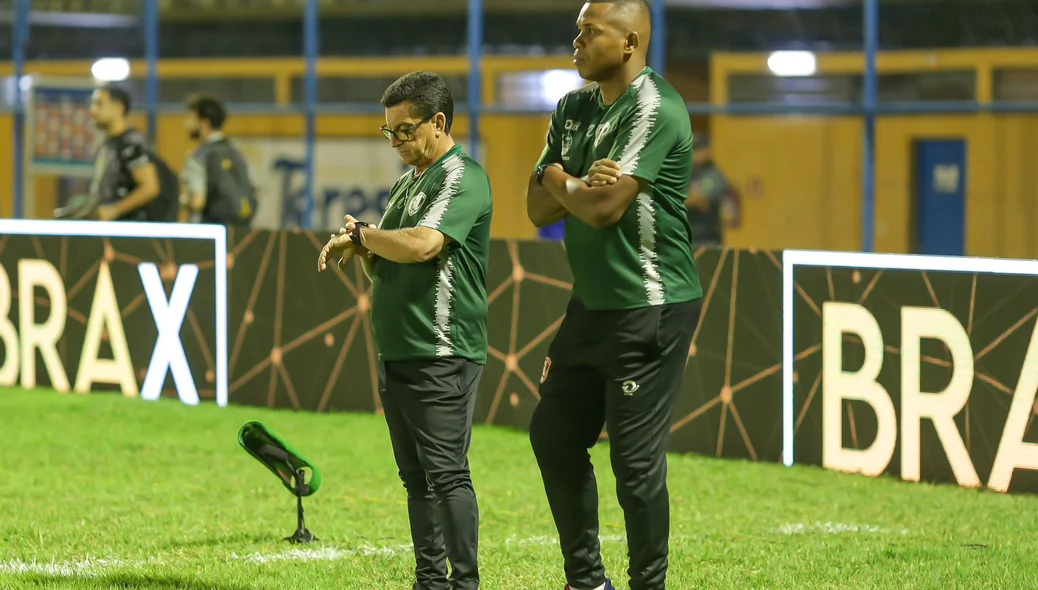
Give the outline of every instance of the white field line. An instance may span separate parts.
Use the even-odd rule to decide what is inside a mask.
[[[0,574],[41,574],[64,577],[83,576],[89,577],[116,570],[141,569],[146,567],[167,565],[172,562],[157,556],[147,560],[126,560],[115,558],[84,557],[80,559],[57,562],[11,560],[0,564]],[[257,552],[244,555],[233,553],[228,557],[230,561],[257,564],[265,564],[288,561],[294,562],[337,561],[352,557],[389,556],[408,554],[413,551],[410,543],[385,546],[368,545],[355,548],[320,547],[293,549],[277,552]],[[877,526],[827,522],[811,523],[794,523],[783,525],[772,532],[785,535],[835,534],[909,534],[907,529],[887,529]],[[500,543],[488,546],[522,547],[527,546],[538,547],[558,545],[558,538],[551,536],[537,536],[521,538],[513,536]],[[624,543],[626,539],[621,535],[600,536],[602,544]]]
[[[256,553],[245,555],[232,554],[231,560],[263,564],[281,561],[334,561],[349,557],[378,555],[391,556],[401,554],[408,554],[412,552],[412,544],[401,544],[393,546],[367,546],[351,549],[343,549],[331,547],[321,547],[310,549],[296,549],[275,553]],[[545,536],[536,536],[524,538],[510,537],[504,542],[504,546],[550,546],[559,544],[557,537]],[[626,538],[622,536],[601,536],[600,540],[603,544],[610,543],[625,542]]]
[[[94,576],[115,570],[142,569],[148,566],[167,565],[168,561],[158,557],[147,560],[128,560],[87,557],[81,559],[58,562],[29,561],[15,560],[0,563],[0,574],[42,574],[65,577],[80,576]],[[292,549],[280,552],[264,553],[260,552],[244,555],[233,553],[228,557],[230,561],[261,564],[289,561],[297,562],[320,561],[336,561],[351,557],[392,556],[412,553],[412,544],[401,544],[389,546],[364,546],[356,548],[317,547],[310,549]],[[559,539],[549,536],[537,536],[525,538],[509,537],[501,546],[544,546],[557,545]],[[602,544],[624,542],[625,536],[600,536]]]
[[[873,525],[866,525],[826,522],[817,522],[812,524],[808,523],[793,523],[780,526],[775,532],[785,535],[824,534],[861,533],[872,534],[899,534],[904,535],[909,533],[908,529],[889,529]]]
[[[145,560],[129,560],[89,557],[80,559],[60,562],[54,561],[46,562],[34,560],[30,561],[14,560],[0,563],[0,573],[19,574],[26,574],[33,573],[67,577],[74,576],[89,576],[108,571],[124,569],[139,569],[151,565],[161,564],[163,560],[156,558]]]

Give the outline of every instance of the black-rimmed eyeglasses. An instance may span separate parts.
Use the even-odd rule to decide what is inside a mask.
[[[404,142],[412,140],[417,129],[421,126],[429,122],[435,115],[430,115],[417,123],[399,126],[393,129],[383,125],[380,130],[385,138],[395,137],[399,141]]]

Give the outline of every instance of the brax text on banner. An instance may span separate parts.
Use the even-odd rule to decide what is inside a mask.
[[[784,462],[817,464],[831,469],[873,476],[892,475],[908,481],[947,482],[966,487],[984,487],[1003,492],[1038,490],[1038,261],[788,251],[783,253],[783,408]]]
[[[173,388],[167,395],[176,395],[183,403],[197,405],[203,397],[213,397],[219,406],[227,405],[227,256],[225,227],[196,224],[152,224],[121,222],[1,220],[0,271],[0,386],[49,387],[62,392],[117,391],[126,396],[157,401],[171,377]]]

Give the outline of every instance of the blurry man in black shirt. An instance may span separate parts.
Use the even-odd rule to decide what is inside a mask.
[[[98,146],[89,196],[84,202],[72,204],[55,212],[56,217],[91,218],[103,220],[170,222],[176,221],[179,207],[177,177],[165,162],[155,154],[142,133],[129,126],[127,119],[131,104],[130,95],[119,87],[107,86],[94,91],[89,112],[98,129],[105,133],[105,140]]]

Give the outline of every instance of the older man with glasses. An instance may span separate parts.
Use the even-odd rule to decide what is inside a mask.
[[[393,185],[389,204],[377,227],[346,216],[346,225],[328,243],[319,256],[318,267],[322,272],[335,254],[341,270],[355,254],[361,259],[364,270],[373,283],[370,316],[379,358],[379,391],[395,457],[405,489],[416,564],[416,590],[476,589],[480,586],[477,559],[479,515],[468,459],[476,391],[487,359],[487,300],[486,275],[489,259],[492,196],[489,179],[483,168],[456,145],[451,135],[454,105],[450,91],[442,76],[426,71],[402,76],[386,90],[382,100],[387,124],[380,129],[406,164],[412,167]],[[453,570],[448,580],[447,560]]]

